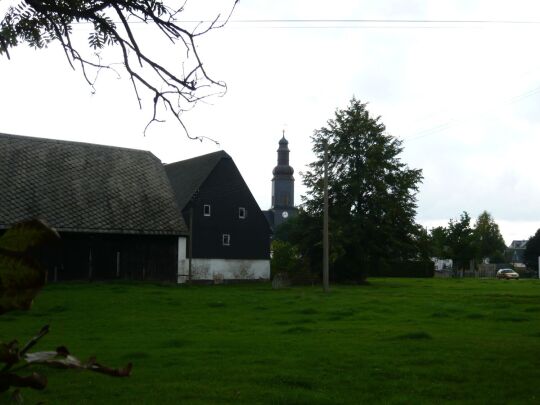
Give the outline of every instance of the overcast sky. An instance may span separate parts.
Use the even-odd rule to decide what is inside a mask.
[[[312,159],[310,135],[333,117],[336,108],[345,108],[353,95],[369,104],[370,113],[381,118],[389,133],[403,140],[404,152],[401,159],[411,167],[423,169],[424,179],[418,198],[418,221],[428,227],[445,223],[467,210],[474,219],[485,209],[495,217],[506,241],[531,237],[540,226],[540,189],[538,180],[540,85],[540,3],[536,1],[397,1],[302,1],[272,2],[260,0],[241,1],[228,26],[201,39],[198,47],[210,75],[228,83],[228,94],[182,115],[192,135],[213,137],[232,156],[262,209],[269,209],[271,198],[271,171],[275,165],[277,144],[284,128],[291,152],[291,163],[296,171],[296,203],[304,192],[300,173]],[[189,141],[175,121],[152,125],[144,137],[142,132],[151,114],[151,99],[146,99],[141,111],[125,73],[120,80],[112,72],[100,75],[94,95],[78,71],[72,72],[58,46],[37,51],[24,46],[12,51],[12,59],[0,58],[0,132],[113,145],[150,150],[166,164],[218,150],[212,142]],[[186,19],[208,19],[225,10],[226,1],[197,1],[188,4]],[[139,23],[133,30],[144,45],[176,62],[181,52],[170,47],[159,48],[147,33],[148,28]],[[292,22],[247,22],[239,20],[304,20]],[[85,26],[77,26],[75,31],[86,38]],[[116,61],[114,53],[104,53],[105,60]],[[389,20],[421,20],[426,22],[394,22]],[[355,22],[350,20],[386,20],[381,22]],[[349,20],[311,22],[306,20]],[[0,7],[10,3],[0,0]]]

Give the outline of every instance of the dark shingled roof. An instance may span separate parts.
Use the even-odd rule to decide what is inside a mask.
[[[191,198],[210,174],[219,161],[224,158],[232,159],[225,151],[219,151],[190,159],[165,165],[165,169],[175,194],[178,205],[182,211]]]
[[[42,218],[59,231],[178,235],[187,233],[187,228],[179,212],[172,191],[162,164],[152,153],[146,151],[74,142],[0,134],[0,228],[6,228],[19,221],[31,218]]]

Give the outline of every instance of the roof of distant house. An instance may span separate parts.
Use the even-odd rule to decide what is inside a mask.
[[[0,228],[6,228],[19,221],[31,218],[41,218],[60,231],[147,234],[166,234],[177,235],[187,233],[187,228],[180,215],[162,163],[151,152],[139,150],[75,142],[12,135],[0,134],[0,223]]]
[[[525,249],[528,241],[526,240],[516,240],[512,241],[509,247],[509,248],[514,249]]]
[[[175,193],[178,205],[182,211],[221,159],[232,159],[224,150],[216,152],[185,160],[165,165],[165,169]]]

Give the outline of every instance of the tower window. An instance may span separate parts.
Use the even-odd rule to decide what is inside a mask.
[[[285,194],[284,199],[284,205],[287,206],[289,205],[289,195],[287,194]]]
[[[223,246],[230,246],[230,234],[222,234],[222,242]]]
[[[206,216],[211,216],[211,206],[209,204],[205,204],[203,207],[203,215]]]
[[[238,212],[238,214],[240,219],[245,219],[246,217],[247,212],[245,208],[246,207],[239,207]]]

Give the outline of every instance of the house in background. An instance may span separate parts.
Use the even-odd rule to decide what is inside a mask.
[[[527,267],[524,263],[524,255],[528,240],[513,240],[510,245],[506,250],[505,255],[506,260],[511,263],[516,267]]]
[[[191,256],[191,280],[196,281],[248,280],[270,279],[270,241],[271,231],[268,223],[231,157],[223,151],[213,153],[165,165],[165,169],[175,196],[179,212],[190,228],[191,236],[188,246],[188,256]],[[179,282],[186,282],[190,274],[189,270],[179,275]]]
[[[125,279],[171,281],[176,282],[178,273],[184,273],[187,227],[180,215],[162,163],[151,152],[92,144],[0,134],[0,234],[17,222],[33,218],[40,218],[59,231],[62,239],[62,250],[49,270],[49,280],[100,279]]]
[[[449,271],[453,269],[453,260],[451,259],[447,259],[434,257],[430,259],[433,261],[434,265],[435,271]]]

